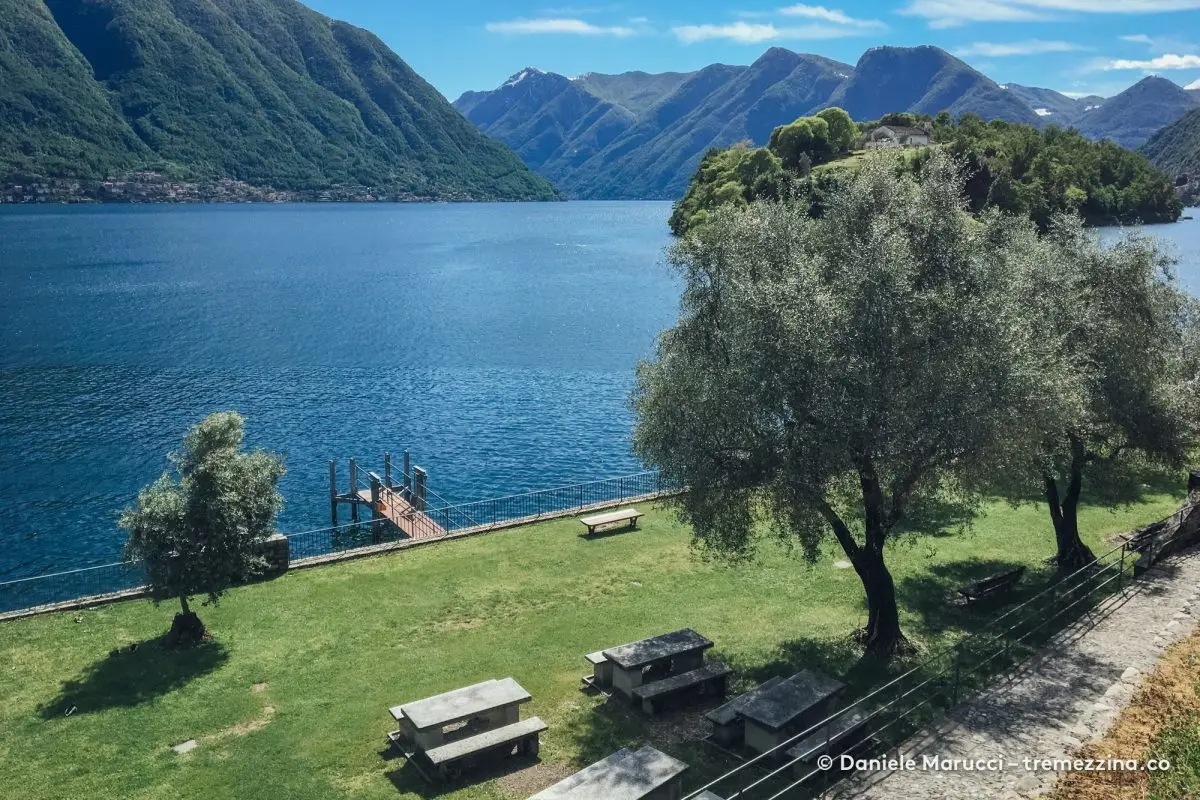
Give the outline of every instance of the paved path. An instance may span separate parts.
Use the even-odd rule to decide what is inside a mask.
[[[1120,709],[1127,704],[1142,675],[1155,667],[1165,647],[1191,632],[1200,613],[1200,553],[1196,549],[1163,561],[1124,595],[1108,601],[1096,620],[1080,622],[1064,633],[1040,655],[998,685],[956,709],[942,721],[908,741],[900,750],[920,764],[923,755],[964,759],[1003,757],[1009,765],[999,771],[968,772],[904,771],[855,775],[822,796],[831,800],[895,800],[900,797],[927,800],[983,800],[1037,797],[1049,792],[1057,773],[1028,771],[1021,762],[1023,758],[1070,758],[1082,742],[1101,737],[1113,724]],[[1137,754],[1113,753],[1115,758],[1136,758]]]

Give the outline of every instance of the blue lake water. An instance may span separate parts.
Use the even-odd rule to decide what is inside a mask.
[[[630,416],[626,404],[636,361],[651,354],[656,334],[673,323],[679,284],[662,262],[669,203],[569,203],[559,204],[0,208],[0,579],[113,561],[124,537],[115,525],[115,513],[162,471],[185,429],[213,410],[236,409],[246,415],[248,443],[287,454],[282,530],[297,531],[328,525],[328,459],[339,459],[343,485],[348,457],[381,472],[383,452],[411,449],[414,461],[429,470],[431,488],[456,502],[625,474],[641,469],[629,451]]]
[[[369,469],[382,469],[382,452],[411,448],[415,461],[430,470],[432,489],[457,502],[625,474],[641,469],[629,451],[630,416],[626,404],[636,362],[652,352],[655,336],[676,318],[679,283],[662,262],[669,203],[572,203],[567,204],[129,207],[0,207],[0,580],[115,560],[123,537],[115,525],[116,512],[167,466],[165,457],[188,427],[213,410],[237,409],[247,417],[248,443],[287,454],[282,530],[292,532],[328,525],[328,460],[355,456]],[[1149,229],[1175,242],[1184,286],[1200,295],[1200,220]]]

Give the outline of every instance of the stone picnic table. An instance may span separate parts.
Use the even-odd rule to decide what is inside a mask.
[[[531,695],[511,678],[491,680],[391,708],[389,711],[401,728],[388,736],[398,743],[407,738],[421,751],[431,750],[445,744],[445,729],[449,726],[478,719],[489,729],[516,723],[519,719],[519,706],[531,700]]]
[[[834,712],[838,695],[845,686],[840,681],[817,671],[805,669],[788,678],[755,692],[737,707],[736,713],[744,719],[744,741],[746,746],[761,753],[771,750]]]
[[[692,629],[688,628],[652,637],[602,651],[603,657],[611,664],[613,688],[632,699],[633,691],[646,681],[647,673],[661,672],[663,676],[686,672],[704,666],[704,651],[713,646],[713,642]]]

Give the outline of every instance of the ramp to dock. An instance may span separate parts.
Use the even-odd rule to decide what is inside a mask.
[[[448,533],[444,528],[424,513],[418,510],[403,497],[401,493],[382,485],[379,490],[379,501],[374,509],[380,517],[388,520],[409,538],[418,539],[444,536]],[[356,493],[366,505],[371,506],[372,500],[370,489],[361,489]]]

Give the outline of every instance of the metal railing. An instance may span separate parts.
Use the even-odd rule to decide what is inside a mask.
[[[367,514],[357,522],[288,534],[291,562],[376,546],[382,543],[439,537],[471,530],[487,530],[580,511],[592,506],[661,494],[664,487],[657,471],[647,472],[468,503],[451,504],[427,487],[425,510],[404,510],[395,492],[383,492],[380,501],[393,504],[393,516],[401,516],[403,529]],[[0,582],[0,614],[142,587],[143,577],[136,564],[119,562]],[[369,483],[352,488],[369,488]]]
[[[1133,574],[1138,552],[1128,541],[1099,556],[1094,562],[1056,581],[991,621],[982,630],[965,635],[955,646],[944,648],[912,668],[771,749],[744,762],[728,772],[685,795],[683,800],[692,800],[708,789],[727,800],[776,800],[783,797],[814,796],[845,775],[834,769],[823,769],[812,762],[820,756],[848,754],[859,758],[895,748],[929,721],[987,685],[987,679],[1033,655],[1038,646],[1136,579]],[[1165,519],[1179,523],[1191,510],[1190,506]],[[807,742],[803,752],[795,752],[800,742]],[[745,771],[753,766],[759,768],[753,775]]]

